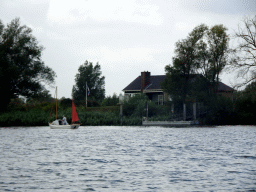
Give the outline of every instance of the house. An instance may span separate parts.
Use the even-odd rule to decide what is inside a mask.
[[[166,76],[164,75],[157,75],[151,76],[151,73],[147,71],[148,72],[141,72],[141,75],[139,76],[123,89],[124,95],[126,98],[135,94],[142,93],[146,94],[150,100],[157,102],[160,104],[160,105],[169,100],[169,97],[167,93],[162,90],[161,86],[161,82],[165,81]],[[230,98],[233,99],[233,95],[234,89],[228,86],[221,82],[219,82],[218,93],[222,95]]]

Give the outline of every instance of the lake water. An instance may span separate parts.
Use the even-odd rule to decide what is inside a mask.
[[[193,191],[256,191],[256,126],[228,126],[197,128],[126,127],[102,127],[81,127],[76,130],[54,130],[47,127],[32,127],[0,128],[0,191],[65,191]]]

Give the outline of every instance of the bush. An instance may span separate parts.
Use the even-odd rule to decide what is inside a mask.
[[[110,96],[106,97],[102,102],[101,106],[115,106],[119,103],[119,99],[118,96],[114,93],[112,97]]]
[[[240,94],[240,97],[238,98],[236,98],[235,107],[235,111],[237,112],[239,120],[239,124],[246,124],[255,125],[256,123],[254,119],[254,118],[256,115],[256,110],[255,112],[256,106],[256,101],[254,97],[251,97],[251,95],[249,95],[245,93],[246,94]]]
[[[70,108],[72,105],[72,100],[68,98],[65,98],[60,101],[60,106],[63,108]]]
[[[136,94],[136,95],[130,98],[129,99],[129,100],[124,102],[123,107],[123,115],[126,116],[138,116],[140,117],[145,116],[146,101],[147,103],[149,100],[146,95],[142,94]]]
[[[237,115],[234,111],[233,108],[233,104],[231,99],[221,96],[219,96],[214,99],[213,97],[210,103],[209,101],[209,111],[203,121],[204,124],[213,125],[227,125],[236,124]]]

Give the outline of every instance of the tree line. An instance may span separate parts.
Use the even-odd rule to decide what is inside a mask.
[[[21,26],[18,17],[5,27],[0,20],[0,63],[1,61],[0,70],[0,88],[2,92],[2,100],[0,108],[1,112],[5,111],[12,98],[17,98],[20,96],[22,96],[30,98],[35,97],[46,90],[43,83],[48,84],[54,83],[54,79],[56,76],[55,72],[52,69],[45,65],[41,58],[43,46],[39,45],[37,40],[32,34],[32,30],[25,25]]]
[[[200,101],[208,102],[213,99],[217,100],[216,94],[221,73],[225,70],[231,70],[236,72],[237,78],[241,79],[235,88],[246,87],[234,93],[234,102],[237,102],[236,109],[245,110],[255,102],[255,98],[254,94],[256,73],[255,69],[256,65],[256,16],[252,18],[245,18],[242,25],[234,35],[238,42],[237,47],[229,48],[229,42],[232,37],[227,34],[227,28],[222,25],[216,25],[209,27],[204,24],[197,26],[188,34],[187,38],[178,41],[175,46],[175,55],[172,59],[172,63],[166,66],[165,70],[167,78],[162,85],[163,89],[170,94],[173,101],[181,102],[185,102],[191,98],[196,98]],[[5,27],[0,20],[0,60],[1,64],[0,69],[0,89],[4,92],[1,104],[1,112],[5,112],[11,101],[16,101],[23,102],[20,96],[26,97],[26,103],[33,103],[45,101],[50,101],[53,99],[44,85],[53,85],[56,77],[56,73],[42,61],[41,57],[44,47],[38,44],[38,42],[32,34],[32,30],[28,27],[20,24],[20,20],[17,18]],[[78,101],[85,101],[86,93],[89,93],[88,102],[89,106],[105,106],[116,105],[118,102],[118,96],[116,95],[105,97],[105,78],[102,74],[100,64],[87,61],[78,68],[78,72],[75,77],[75,84],[72,90],[72,97]]]
[[[21,25],[19,17],[15,19],[5,26],[0,19],[0,88],[2,92],[2,100],[0,108],[0,112],[5,112],[7,109],[11,101],[15,100],[20,102],[22,101],[21,97],[26,98],[27,103],[49,101],[52,99],[45,85],[54,85],[56,76],[56,73],[42,61],[42,52],[45,48],[38,43],[37,39],[32,34],[32,29],[25,25]],[[101,69],[98,63],[94,66],[92,62],[85,61],[85,63],[79,67],[78,72],[75,78],[76,84],[73,88],[72,93],[73,98],[77,100],[85,100],[86,82],[90,90],[90,96],[89,103],[94,103],[91,105],[99,105],[105,97],[105,78],[101,73]]]

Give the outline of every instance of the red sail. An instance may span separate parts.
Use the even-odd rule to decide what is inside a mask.
[[[76,110],[74,103],[74,101],[72,101],[72,122],[75,122],[79,120]]]

